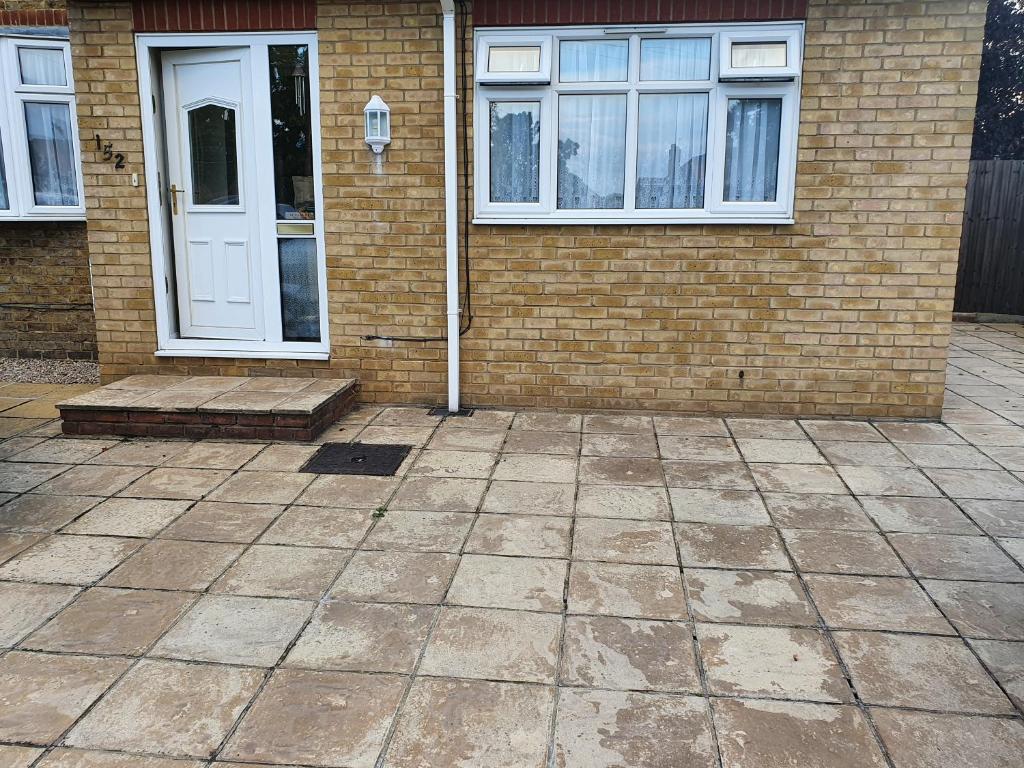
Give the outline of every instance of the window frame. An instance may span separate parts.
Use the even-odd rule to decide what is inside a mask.
[[[490,46],[514,40],[518,45],[529,41],[550,40],[551,61],[550,84],[497,83],[476,78],[474,85],[474,224],[536,224],[793,223],[796,154],[799,125],[801,52],[804,26],[802,22],[767,22],[753,24],[694,24],[605,27],[486,28],[476,31],[475,51],[486,52]],[[648,209],[636,207],[639,99],[642,94],[707,93],[709,99],[703,209]],[[557,148],[559,101],[564,94],[624,94],[627,102],[623,209],[557,209]],[[726,117],[728,99],[740,97],[783,98],[776,201],[767,202],[729,202],[723,201]],[[541,148],[540,197],[537,203],[491,203],[490,198],[490,102],[535,101],[541,102]],[[706,80],[680,81],[640,80],[640,40],[645,39],[710,38],[709,75]],[[630,40],[626,82],[561,82],[559,69],[561,40]],[[743,70],[743,79],[723,78],[722,63],[730,42],[776,41],[787,39],[789,63],[796,66],[796,75],[779,75],[776,68],[770,71]]]
[[[0,113],[0,150],[3,154],[9,203],[9,209],[0,209],[0,220],[25,220],[80,221],[85,219],[84,186],[70,44],[65,38],[15,34],[0,36],[0,104],[6,108]],[[32,175],[25,110],[25,103],[64,104],[68,106],[78,205],[47,206],[36,203]],[[19,51],[23,48],[59,49],[63,52],[66,86],[22,85]]]
[[[552,36],[529,30],[520,30],[514,34],[496,36],[486,35],[477,35],[474,61],[480,63],[476,75],[477,82],[490,85],[507,84],[546,85],[551,82],[552,62]],[[498,47],[515,47],[519,46],[540,48],[540,58],[538,72],[493,72],[488,71],[489,61],[489,53],[491,46]]]

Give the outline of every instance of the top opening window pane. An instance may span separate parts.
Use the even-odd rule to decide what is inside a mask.
[[[519,72],[534,73],[539,72],[541,60],[541,46],[490,46],[488,50],[488,71],[492,73],[514,73]]]
[[[640,80],[645,81],[702,81],[710,79],[711,38],[645,39],[641,41],[640,64]]]
[[[755,42],[747,43],[733,42],[731,49],[731,67],[738,69],[765,68],[778,68],[787,66],[787,44],[784,40],[776,42]]]
[[[67,81],[63,48],[18,47],[19,64],[22,84],[28,86],[67,86]]]
[[[563,40],[559,47],[559,78],[561,82],[622,82],[627,79],[628,61],[628,40],[577,41]]]

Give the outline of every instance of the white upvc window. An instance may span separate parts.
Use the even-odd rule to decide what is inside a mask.
[[[488,29],[477,32],[475,106],[475,223],[783,223],[792,222],[803,26],[800,22],[755,24]]]
[[[85,216],[76,110],[69,44],[66,40],[38,37],[0,36],[0,220],[83,220]]]

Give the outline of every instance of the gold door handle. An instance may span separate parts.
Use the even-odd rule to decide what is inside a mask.
[[[186,190],[177,188],[175,184],[172,184],[169,189],[172,209],[172,215],[178,215],[178,200],[176,195],[182,193]]]

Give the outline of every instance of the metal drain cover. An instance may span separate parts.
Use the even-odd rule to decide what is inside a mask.
[[[411,451],[412,446],[395,444],[365,444],[357,443],[326,443],[301,467],[300,472],[308,473],[381,476],[393,476],[401,464]]]

